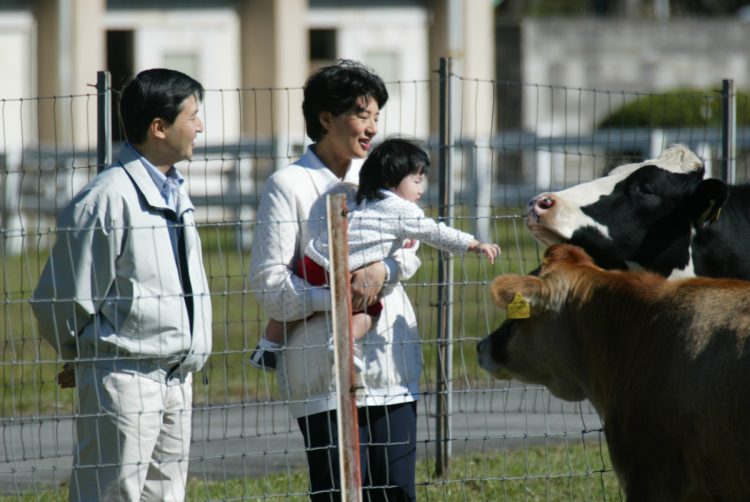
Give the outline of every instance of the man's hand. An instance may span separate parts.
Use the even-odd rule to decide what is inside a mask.
[[[75,371],[73,365],[67,363],[63,365],[63,369],[57,374],[56,380],[59,386],[64,389],[69,388],[73,388],[76,386],[75,375]]]
[[[351,272],[352,307],[353,311],[357,311],[364,310],[366,306],[372,305],[378,301],[386,276],[386,271],[385,264],[381,262],[376,262]]]

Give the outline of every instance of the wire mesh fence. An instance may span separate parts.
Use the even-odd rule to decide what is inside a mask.
[[[438,80],[388,83],[391,99],[382,114],[378,139],[401,133],[424,141],[435,165],[441,151],[452,159],[453,225],[502,246],[502,255],[493,265],[473,256],[454,257],[452,287],[452,367],[439,366],[438,273],[441,254],[425,246],[420,249],[421,268],[403,285],[416,313],[423,364],[418,412],[418,497],[423,500],[600,500],[621,497],[604,445],[601,420],[587,403],[563,403],[541,388],[493,379],[477,366],[475,343],[500,324],[505,314],[492,306],[487,286],[495,275],[534,270],[542,251],[526,231],[523,218],[527,200],[540,191],[560,188],[598,177],[614,166],[635,159],[653,158],[671,143],[685,143],[704,159],[710,176],[722,175],[722,94],[709,92],[669,96],[479,80],[450,75],[454,99],[447,105],[453,133],[442,145],[432,104],[437,100]],[[303,440],[279,388],[278,375],[253,368],[246,362],[267,320],[248,282],[248,265],[258,203],[266,180],[274,171],[300,157],[307,144],[300,113],[301,89],[208,89],[201,110],[206,130],[190,162],[180,166],[194,201],[213,307],[213,350],[206,369],[207,384],[199,377],[194,384],[193,417],[188,489],[189,500],[230,499],[307,498],[308,488]],[[0,283],[2,287],[0,356],[0,498],[64,498],[71,467],[76,406],[73,391],[59,388],[54,378],[63,362],[39,335],[29,301],[56,235],[55,215],[97,173],[95,94],[63,97],[0,100]],[[736,179],[743,183],[748,177],[747,98],[737,95]],[[431,169],[421,206],[434,218],[440,211],[441,170]],[[450,380],[448,434],[436,430],[440,378]],[[440,473],[435,467],[440,442],[450,444],[449,469]]]

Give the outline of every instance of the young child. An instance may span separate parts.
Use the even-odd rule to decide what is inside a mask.
[[[414,246],[420,241],[444,251],[455,253],[471,252],[484,254],[491,263],[500,252],[499,245],[479,242],[471,235],[428,218],[416,203],[423,193],[422,185],[430,164],[428,155],[415,141],[399,138],[391,138],[374,148],[361,168],[355,203],[349,207],[349,269],[353,270],[388,257],[405,247]],[[298,265],[296,273],[314,285],[324,285],[330,264],[327,232],[323,231],[307,244],[303,261]],[[285,329],[290,330],[292,325],[271,320],[250,359],[251,364],[262,369],[275,370],[275,351],[282,348]],[[372,327],[382,307],[378,303],[352,315],[352,331],[355,342],[362,338]]]

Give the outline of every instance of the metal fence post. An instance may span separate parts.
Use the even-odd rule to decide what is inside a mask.
[[[734,82],[732,79],[724,79],[722,86],[722,180],[728,184],[736,184],[736,98]]]
[[[451,254],[441,251],[438,266],[438,339],[436,389],[436,475],[440,476],[448,474],[451,452],[450,422],[452,383],[452,334],[453,260]],[[453,141],[451,123],[451,58],[440,58],[439,147],[439,220],[452,226],[454,197],[452,186],[452,169]]]
[[[111,127],[112,107],[111,76],[108,71],[98,71],[97,76],[97,172],[99,172],[110,164],[112,160],[112,131]]]

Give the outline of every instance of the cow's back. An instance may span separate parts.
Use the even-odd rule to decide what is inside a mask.
[[[750,385],[750,332],[750,284],[743,281],[696,279],[661,282],[661,293],[651,306],[654,310],[642,309],[642,315],[653,319],[645,328],[651,338],[642,342],[632,354],[622,356],[634,361],[632,371],[623,377],[620,388],[614,393],[606,411],[605,429],[613,460],[626,479],[637,480],[644,486],[630,486],[627,494],[635,500],[678,500],[688,488],[701,496],[698,500],[711,500],[706,494],[717,500],[750,500],[750,434]],[[625,323],[623,330],[627,331],[633,323]],[[650,476],[649,471],[660,472],[659,476]]]

